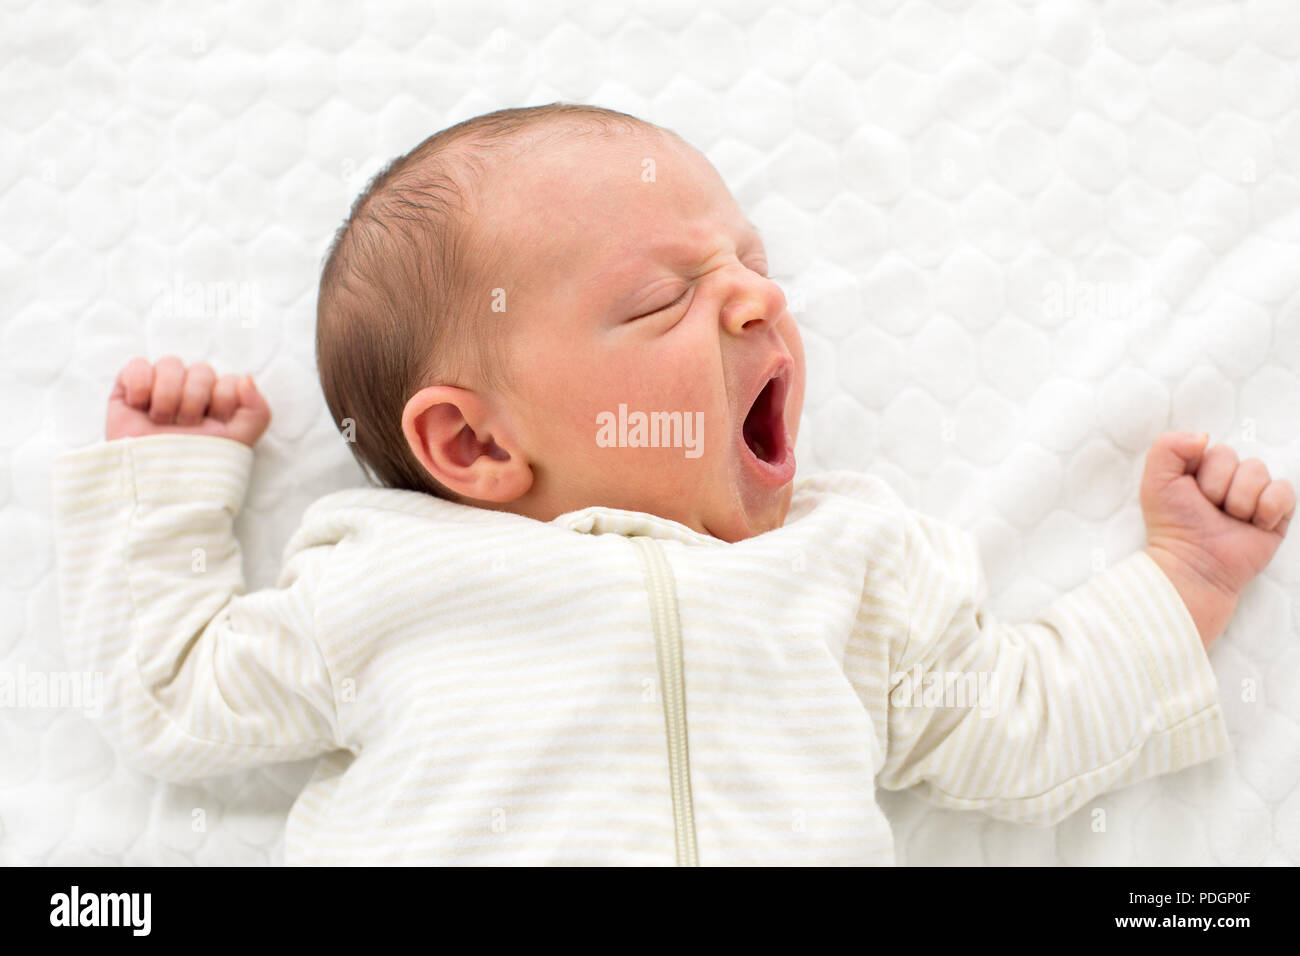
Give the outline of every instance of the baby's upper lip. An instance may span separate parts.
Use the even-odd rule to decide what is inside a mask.
[[[742,424],[768,383],[774,379],[781,379],[787,387],[786,395],[793,371],[793,360],[789,355],[777,353],[762,368],[761,373],[755,378],[746,394],[748,399],[740,410],[740,420]]]

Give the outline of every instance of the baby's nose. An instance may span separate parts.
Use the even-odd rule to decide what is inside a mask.
[[[755,331],[762,326],[772,323],[785,312],[786,303],[783,291],[775,282],[741,267],[746,276],[738,277],[724,304],[721,317],[725,329],[732,334],[739,335],[746,331]]]

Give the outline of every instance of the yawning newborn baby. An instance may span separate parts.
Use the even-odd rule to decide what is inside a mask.
[[[655,514],[731,543],[780,526],[789,506],[794,469],[793,446],[803,397],[804,365],[799,336],[780,287],[770,279],[762,240],[705,157],[669,133],[618,114],[545,112],[483,118],[431,138],[379,179],[359,201],[324,270],[319,303],[318,358],[325,395],[337,422],[356,421],[355,453],[383,483],[550,521],[559,514],[594,505]],[[702,424],[700,454],[634,441],[608,446],[598,433],[622,407],[642,415],[677,413]]]
[[[102,729],[126,761],[164,780],[188,781],[279,761],[322,757],[289,816],[286,863],[658,864],[891,864],[894,844],[874,789],[910,789],[938,804],[1038,826],[1055,823],[1106,791],[1222,755],[1230,746],[1206,649],[1226,625],[1243,587],[1270,562],[1295,512],[1292,486],[1202,435],[1167,433],[1154,441],[1140,491],[1149,542],[1018,625],[990,617],[976,547],[968,533],[910,509],[879,477],[839,471],[793,481],[806,369],[799,334],[757,234],[708,160],[670,132],[613,110],[556,104],[487,114],[438,133],[375,177],[337,237],[321,277],[316,351],[325,398],[345,440],[378,486],[335,493],[311,505],[287,548],[279,586],[246,595],[233,523],[270,410],[251,381],[171,358],[127,364],[109,401],[107,442],[63,454],[55,471],[65,649],[74,666],[106,674]]]

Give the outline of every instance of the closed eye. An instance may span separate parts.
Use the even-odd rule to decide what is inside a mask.
[[[676,299],[662,307],[632,318],[627,321],[634,321],[638,319],[645,318],[665,312],[682,302],[689,293],[690,289],[688,288]]]

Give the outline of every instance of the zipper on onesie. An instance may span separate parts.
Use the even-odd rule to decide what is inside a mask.
[[[629,538],[638,553],[648,589],[667,735],[670,783],[674,821],[677,866],[699,866],[690,777],[685,698],[683,648],[680,619],[673,575],[659,542],[651,537],[635,536]]]

